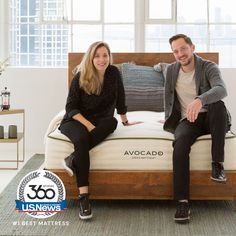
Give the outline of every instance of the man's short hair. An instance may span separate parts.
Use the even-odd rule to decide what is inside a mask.
[[[191,38],[184,34],[177,34],[173,36],[169,39],[170,46],[172,43],[172,42],[178,39],[183,38],[187,44],[189,44],[191,46],[193,44]]]

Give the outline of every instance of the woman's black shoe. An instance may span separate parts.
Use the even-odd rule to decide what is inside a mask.
[[[89,194],[87,193],[83,194],[80,194],[79,197],[79,217],[84,220],[92,218],[93,214],[92,216],[91,206],[89,200]]]
[[[223,164],[219,162],[212,162],[212,174],[211,179],[218,182],[226,182],[226,177],[225,177]]]
[[[178,202],[176,209],[176,213],[175,214],[174,219],[176,223],[180,223],[185,224],[183,223],[188,223],[190,219],[190,214],[189,203],[187,202]]]
[[[63,166],[67,173],[71,176],[73,176],[75,169],[73,165],[73,163],[74,155],[71,154],[70,156],[66,157],[63,161]]]

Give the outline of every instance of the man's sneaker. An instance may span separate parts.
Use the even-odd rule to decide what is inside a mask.
[[[223,164],[219,162],[212,162],[212,174],[211,179],[218,182],[224,182],[226,181],[226,177],[225,177]]]
[[[79,217],[84,220],[92,218],[93,214],[92,216],[91,206],[89,200],[89,194],[87,193],[83,194],[80,194],[79,197]]]
[[[73,176],[75,169],[73,165],[73,163],[74,155],[71,154],[70,156],[66,157],[63,161],[63,166],[67,173],[71,176]]]
[[[189,203],[187,202],[178,202],[176,209],[176,212],[174,218],[175,222],[180,223],[188,223],[190,219],[190,214]]]

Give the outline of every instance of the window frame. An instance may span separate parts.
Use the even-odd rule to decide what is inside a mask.
[[[176,21],[176,13],[177,9],[176,8],[177,4],[176,0],[171,0],[171,18],[169,19],[160,19],[162,18],[157,19],[153,19],[149,17],[149,8],[150,2],[151,1],[147,0],[145,2],[145,24],[174,24]]]
[[[177,0],[172,0],[172,15],[171,19],[150,19],[148,11],[149,9],[149,0],[134,0],[134,23],[132,23],[134,27],[134,48],[133,46],[135,52],[146,52],[145,48],[147,43],[145,34],[147,25],[165,25],[169,24],[174,26],[176,34],[178,26],[191,25],[199,25],[199,23],[177,23],[177,16],[178,15],[177,8]],[[74,51],[73,44],[72,29],[75,24],[93,25],[97,24],[101,25],[101,36],[104,41],[105,33],[105,25],[113,25],[122,24],[126,25],[131,23],[116,22],[114,23],[108,23],[104,22],[104,0],[100,0],[100,14],[101,18],[98,20],[90,20],[86,21],[76,20],[69,20],[64,17],[60,20],[45,20],[43,14],[43,0],[39,0],[40,11],[39,20],[36,24],[43,25],[48,25],[52,24],[59,25],[67,25],[70,30],[69,38],[71,47],[67,51]],[[1,44],[0,49],[0,59],[7,58],[10,53],[11,49],[10,50],[11,45],[9,42],[11,41],[10,34],[10,24],[9,19],[10,15],[9,10],[10,1],[0,1],[0,19],[1,23],[0,36]],[[229,25],[236,26],[236,22],[210,22],[210,8],[209,8],[211,0],[207,0],[207,23],[203,23],[201,24],[206,25],[207,29],[206,45],[206,51],[210,51],[212,46],[214,49],[214,45],[210,45],[211,41],[216,41],[221,39],[212,37],[211,27],[214,26],[220,25],[224,26]],[[74,1],[70,0],[72,5],[71,9],[70,9],[72,18],[73,16],[73,2]],[[40,61],[42,61],[43,52],[40,55]],[[42,46],[42,31],[40,37],[41,37],[40,42]],[[224,40],[230,40],[230,38],[221,38]],[[232,67],[229,62],[226,63]],[[236,47],[233,43],[232,47]],[[22,64],[18,66],[24,67]],[[48,67],[44,66],[40,65],[40,67]],[[57,68],[62,66],[54,66]],[[230,58],[233,55],[229,55]]]

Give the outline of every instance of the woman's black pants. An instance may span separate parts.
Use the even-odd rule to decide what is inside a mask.
[[[196,121],[192,123],[185,119],[180,122],[177,127],[174,134],[175,139],[173,143],[173,173],[174,195],[174,199],[177,200],[189,199],[189,186],[190,180],[189,157],[191,147],[198,137],[205,134],[211,134],[212,140],[211,153],[213,162],[224,162],[224,153],[225,135],[228,130],[227,119],[227,112],[224,103],[221,101],[208,105],[208,112],[199,113],[198,117]]]
[[[77,185],[78,187],[89,186],[89,180],[88,182],[89,175],[90,163],[89,150],[96,146],[106,138],[110,134],[115,130],[117,126],[117,122],[116,118],[112,117],[110,118],[106,118],[101,120],[95,124],[97,126],[90,133],[85,126],[79,122],[74,120],[63,123],[60,127],[61,133],[67,136],[71,141],[74,145],[74,152],[71,154],[75,156],[74,157],[73,164],[76,170]]]

